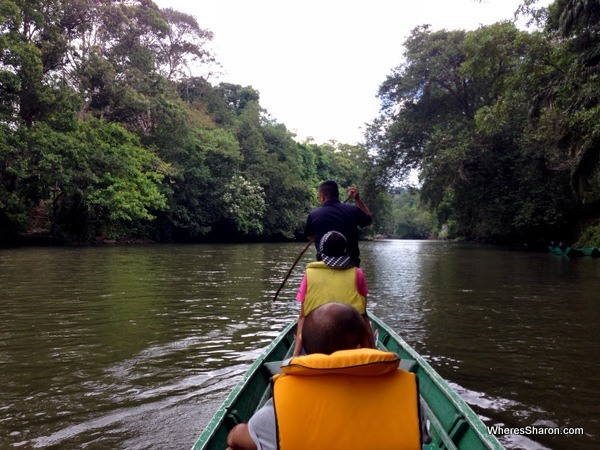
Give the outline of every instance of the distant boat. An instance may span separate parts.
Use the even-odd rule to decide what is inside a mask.
[[[600,249],[595,247],[575,248],[576,247],[550,245],[548,248],[550,252],[564,256],[575,257],[583,256],[600,257]]]
[[[430,426],[431,443],[423,445],[423,450],[451,449],[462,450],[500,450],[504,448],[493,434],[489,433],[485,425],[479,417],[459,396],[441,376],[413,349],[400,337],[373,314],[369,314],[371,319],[373,328],[378,333],[377,344],[378,348],[396,353],[401,359],[400,368],[414,372],[418,378],[421,396]],[[240,382],[236,385],[193,446],[191,450],[224,450],[227,446],[226,440],[229,431],[236,423],[247,422],[253,414],[271,395],[270,379],[283,360],[291,356],[294,344],[295,323],[291,323],[282,332],[265,350],[249,369]]]

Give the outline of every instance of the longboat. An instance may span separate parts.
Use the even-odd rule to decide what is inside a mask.
[[[475,450],[482,449],[499,450],[504,448],[494,435],[489,433],[487,428],[480,418],[430,365],[396,333],[373,314],[369,313],[374,332],[377,336],[377,344],[378,348],[396,353],[401,359],[400,368],[413,372],[418,378],[421,399],[426,411],[432,443],[422,445],[424,450],[440,450],[444,449]],[[223,450],[227,448],[227,434],[238,423],[247,422],[256,410],[262,406],[272,395],[270,380],[284,359],[292,356],[294,344],[295,320],[285,328],[268,346],[230,393],[194,444],[191,450]]]
[[[590,247],[579,247],[561,246],[551,245],[547,247],[551,253],[553,253],[564,256],[575,257],[583,256],[600,257],[600,248]]]

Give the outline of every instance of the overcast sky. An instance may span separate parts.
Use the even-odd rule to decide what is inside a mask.
[[[224,72],[223,77],[210,79],[213,84],[223,81],[252,86],[260,92],[260,103],[277,122],[282,123],[301,140],[311,136],[318,143],[334,140],[344,143],[353,144],[363,140],[364,124],[372,121],[377,116],[380,104],[376,96],[378,88],[392,69],[401,63],[404,42],[414,27],[430,23],[434,29],[470,30],[499,21],[512,19],[520,0],[366,0],[154,0],[161,8],[169,7],[193,15],[201,27],[210,30],[215,34],[211,47]]]

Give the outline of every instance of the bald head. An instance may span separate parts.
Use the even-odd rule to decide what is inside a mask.
[[[303,345],[307,354],[316,353],[330,354],[336,351],[365,347],[369,347],[369,330],[364,319],[356,309],[346,304],[338,303],[326,303],[313,310],[305,319],[302,330]]]

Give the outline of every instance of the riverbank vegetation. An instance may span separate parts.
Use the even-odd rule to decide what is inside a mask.
[[[398,237],[425,238],[439,235],[512,244],[546,244],[550,239],[599,246],[600,223],[600,1],[557,1],[544,10],[528,0],[521,7],[521,16],[538,24],[534,31],[523,31],[508,21],[472,30],[433,30],[425,25],[417,26],[404,44],[405,58],[380,86],[381,115],[372,121],[362,144],[301,142],[262,107],[256,88],[228,83],[211,84],[210,72],[218,67],[206,48],[213,35],[188,14],[169,9],[160,10],[151,0],[59,0],[31,1],[3,0],[0,7],[0,242],[11,245],[35,236],[56,243],[84,243],[123,239],[192,242],[215,240],[274,240],[300,238],[307,211],[316,206],[316,189],[320,180],[335,179],[343,188],[355,184],[377,219],[371,233]],[[414,170],[420,175],[418,187],[409,188],[402,184]]]

